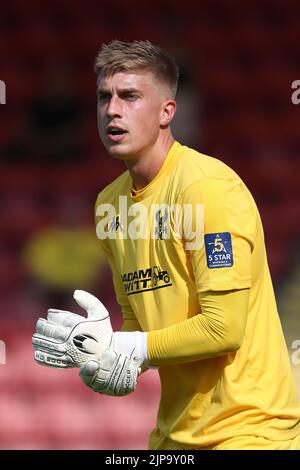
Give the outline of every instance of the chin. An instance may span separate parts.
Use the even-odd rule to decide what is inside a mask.
[[[121,149],[120,146],[114,146],[106,148],[107,151],[110,156],[116,159],[123,160],[128,160],[130,157],[130,153],[124,149]]]

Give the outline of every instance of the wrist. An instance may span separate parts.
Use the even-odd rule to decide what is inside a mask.
[[[136,357],[143,363],[147,363],[148,357],[147,340],[148,332],[141,332],[138,331],[134,332],[113,332],[113,338],[112,345],[117,351],[127,355],[131,358]]]

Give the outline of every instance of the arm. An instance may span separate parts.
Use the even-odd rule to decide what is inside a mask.
[[[201,313],[187,320],[163,329],[149,332],[148,335],[148,357],[149,363],[158,365],[173,364],[195,361],[225,354],[239,348],[242,343],[246,324],[249,294],[249,289],[244,289],[240,290],[215,292],[207,292],[199,294],[199,299],[201,307]]]
[[[145,333],[144,339],[147,343],[147,357],[144,357],[149,366],[158,366],[168,364],[175,364],[195,361],[225,354],[238,349],[241,345],[243,340],[247,318],[249,295],[249,288],[229,291],[214,291],[202,292],[198,294],[201,313],[189,319],[166,328]],[[135,318],[125,318],[121,331],[125,332],[142,331],[138,322]],[[126,343],[127,338],[123,337]]]

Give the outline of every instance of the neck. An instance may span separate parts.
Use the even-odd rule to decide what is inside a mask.
[[[143,154],[138,158],[133,161],[126,161],[126,165],[130,173],[133,183],[133,188],[136,190],[140,190],[149,184],[156,176],[159,172],[169,151],[175,140],[170,132],[164,139],[158,141],[150,147],[143,150]]]

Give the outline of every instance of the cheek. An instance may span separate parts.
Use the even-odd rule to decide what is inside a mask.
[[[98,129],[103,130],[104,126],[104,116],[102,111],[99,107],[98,105],[97,108],[97,117]]]
[[[159,127],[160,119],[159,109],[155,106],[153,104],[149,104],[146,106],[137,106],[136,109],[135,119],[137,127],[142,128],[150,132],[153,131],[153,132]]]

